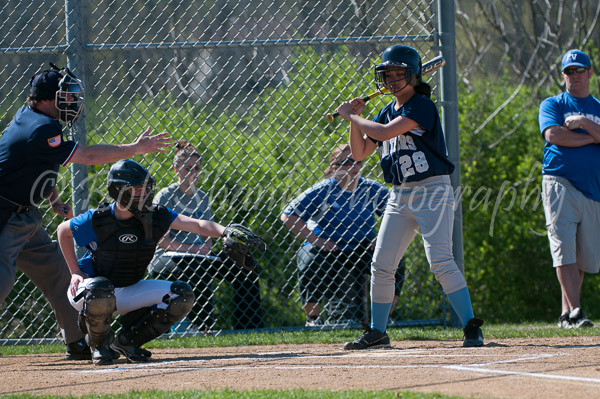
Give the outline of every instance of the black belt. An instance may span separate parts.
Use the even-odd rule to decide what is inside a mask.
[[[12,201],[4,197],[0,196],[0,207],[1,209],[5,209],[16,213],[26,213],[28,211],[34,207],[30,205],[26,206],[25,206]]]

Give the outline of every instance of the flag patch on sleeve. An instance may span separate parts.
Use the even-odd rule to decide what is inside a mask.
[[[58,135],[54,137],[48,139],[48,143],[50,147],[56,147],[60,145],[61,143],[61,135]]]

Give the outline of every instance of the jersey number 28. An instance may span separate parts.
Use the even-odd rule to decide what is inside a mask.
[[[429,166],[425,154],[421,151],[415,151],[411,156],[407,155],[404,155],[399,158],[399,161],[403,177],[405,178],[414,175],[416,170],[417,173],[422,173],[428,170]]]

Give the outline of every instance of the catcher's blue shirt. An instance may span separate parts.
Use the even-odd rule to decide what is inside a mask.
[[[455,166],[448,160],[446,144],[437,108],[434,102],[427,97],[416,93],[398,110],[394,109],[396,100],[386,105],[375,117],[372,121],[383,124],[387,124],[396,118],[402,116],[410,119],[420,125],[410,131],[382,142],[370,139],[378,144],[379,148],[380,162],[386,182],[399,185],[405,182],[419,181],[432,176],[452,174]]]
[[[596,201],[600,201],[600,144],[591,144],[580,147],[565,147],[553,144],[545,141],[542,173],[566,178],[570,183],[586,197]],[[554,126],[563,126],[566,118],[572,115],[583,115],[595,122],[600,124],[600,101],[591,95],[585,98],[577,98],[566,92],[546,99],[540,104],[539,117],[539,123],[542,136],[545,140],[544,131],[548,128]],[[574,132],[582,134],[589,134],[584,129],[575,129]]]
[[[353,251],[361,242],[372,241],[375,237],[375,214],[380,215],[384,212],[389,192],[386,187],[374,181],[360,177],[356,188],[351,191],[343,190],[335,179],[331,178],[319,182],[305,191],[285,208],[283,213],[298,216],[315,235],[330,239],[343,251]]]
[[[93,253],[97,248],[97,243],[98,239],[92,224],[92,216],[97,209],[92,209],[71,219],[69,225],[74,238],[78,246],[87,248],[88,250],[84,256],[78,260],[79,265],[82,271],[91,277],[94,277],[92,262],[91,258]],[[178,215],[178,213],[168,208],[171,215],[171,222],[173,222]],[[115,203],[111,203],[109,206],[113,216]]]
[[[65,141],[62,132],[62,126],[60,122],[27,106],[20,109],[0,138],[0,195],[22,205],[36,205],[45,197],[56,184],[57,175],[60,165],[65,165],[69,162],[77,147],[77,143],[72,141]]]

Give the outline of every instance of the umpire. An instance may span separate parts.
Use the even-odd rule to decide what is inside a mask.
[[[84,105],[84,90],[82,82],[67,68],[58,68],[51,64],[51,68],[32,76],[26,106],[20,109],[0,138],[0,304],[7,298],[16,281],[16,269],[21,270],[41,290],[53,309],[67,347],[66,360],[83,360],[91,358],[90,350],[83,339],[84,335],[79,329],[77,319],[78,313],[69,303],[66,293],[70,283],[70,274],[64,259],[56,242],[51,240],[48,234],[41,225],[43,218],[37,206],[45,199],[49,202],[54,212],[63,217],[73,218],[73,211],[69,204],[61,202],[56,186],[59,167],[72,163],[95,165],[109,163],[136,155],[162,151],[169,145],[170,137],[167,132],[150,137],[150,129],[141,134],[134,143],[119,145],[100,145],[86,146],[64,139],[61,121],[70,123],[76,120],[81,113]]]

